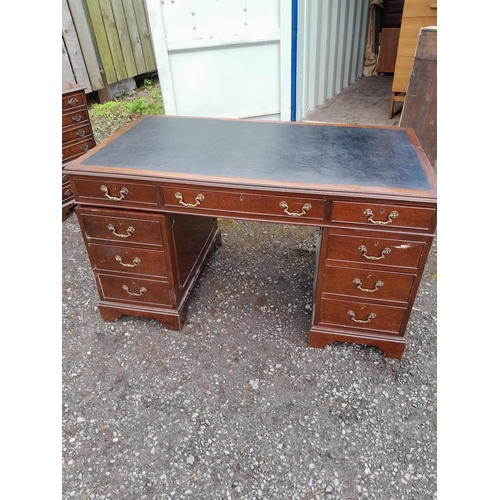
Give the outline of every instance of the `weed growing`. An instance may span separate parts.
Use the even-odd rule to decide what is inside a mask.
[[[121,96],[102,104],[98,103],[92,104],[89,109],[89,113],[95,138],[98,144],[119,130],[132,121],[145,114],[164,114],[163,105],[159,83],[145,79],[143,88],[137,89],[133,96]]]

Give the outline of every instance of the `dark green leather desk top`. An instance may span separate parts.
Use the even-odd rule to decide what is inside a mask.
[[[406,130],[398,128],[380,128],[340,126],[328,126],[279,122],[185,118],[161,116],[146,116],[113,140],[86,155],[79,165],[86,166],[102,166],[184,174],[271,181],[354,186],[425,191],[433,191]]]

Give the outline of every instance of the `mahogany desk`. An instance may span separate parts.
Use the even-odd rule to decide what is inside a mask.
[[[181,330],[185,319],[188,297],[213,249],[220,243],[219,217],[315,226],[321,229],[321,243],[318,249],[312,322],[308,345],[321,348],[337,340],[377,346],[389,357],[402,357],[406,343],[404,335],[436,227],[436,177],[412,129],[321,124],[155,116],[144,116],[65,167],[77,205],[76,212],[100,294],[99,309],[103,320],[115,321],[123,314],[157,319],[169,329]]]

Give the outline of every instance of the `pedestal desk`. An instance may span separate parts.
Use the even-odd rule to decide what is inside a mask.
[[[77,205],[76,212],[99,291],[99,309],[103,320],[116,321],[120,314],[154,318],[173,330],[181,330],[185,319],[188,297],[210,254],[222,242],[217,224],[218,217],[317,226],[322,234],[317,256],[313,314],[308,346],[323,347],[338,340],[377,346],[389,357],[401,358],[405,348],[405,332],[436,227],[436,177],[412,129],[321,124],[157,116],[144,116],[65,167]]]

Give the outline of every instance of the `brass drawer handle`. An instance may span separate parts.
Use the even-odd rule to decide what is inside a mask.
[[[133,296],[143,296],[147,291],[148,290],[144,287],[142,287],[139,289],[139,293],[135,293],[131,292],[130,291],[129,287],[127,285],[123,285],[122,288],[124,290],[130,295]]]
[[[78,99],[74,97],[70,99],[69,98],[68,103],[69,105],[74,107],[78,102]]]
[[[80,115],[76,115],[72,117],[72,120],[75,122],[80,122],[82,118],[82,116]]]
[[[114,197],[109,195],[108,193],[108,189],[105,185],[101,185],[100,189],[103,191],[106,197],[111,200],[119,201],[123,199],[129,192],[127,188],[125,187],[122,188],[119,193],[121,197]]]
[[[371,320],[376,318],[376,314],[375,313],[371,313],[368,315],[366,320],[362,320],[358,319],[355,318],[355,313],[351,310],[350,309],[347,313],[350,317],[351,320],[357,323],[367,323],[371,322]]]
[[[362,254],[362,256],[369,260],[379,260],[385,258],[385,255],[387,255],[391,253],[391,249],[387,247],[382,250],[380,256],[371,256],[367,255],[367,248],[363,245],[359,245],[358,249]]]
[[[118,237],[123,238],[127,238],[131,236],[134,233],[135,229],[133,226],[129,226],[127,229],[125,234],[121,234],[116,232],[115,228],[112,224],[108,224],[108,229],[112,231],[112,234]]]
[[[358,286],[356,288],[364,292],[372,293],[376,291],[384,285],[385,284],[381,281],[377,281],[375,284],[374,288],[372,289],[363,288],[361,280],[358,278],[354,278],[353,283]]]
[[[364,215],[368,216],[368,221],[372,222],[373,224],[380,225],[385,225],[391,223],[393,219],[397,218],[400,214],[396,211],[392,211],[388,216],[387,220],[385,221],[378,221],[373,219],[374,214],[373,213],[371,209],[367,209],[364,211]]]
[[[306,211],[310,210],[312,208],[311,204],[308,203],[304,204],[300,213],[289,212],[287,203],[285,201],[281,201],[279,206],[284,209],[284,213],[291,216],[295,217],[299,217],[303,215],[305,215]]]
[[[89,145],[87,144],[80,146],[80,150],[84,151],[84,152],[88,151],[89,147]]]
[[[198,194],[195,199],[196,203],[192,204],[183,202],[183,196],[180,192],[176,192],[174,195],[176,199],[178,199],[180,204],[186,207],[195,207],[199,205],[205,198],[203,194]]]
[[[81,130],[76,131],[76,135],[81,138],[85,136],[85,131],[83,129],[79,129]]]
[[[139,265],[141,261],[140,258],[136,257],[133,259],[132,264],[129,264],[123,263],[122,257],[120,255],[116,255],[115,258],[119,263],[120,264],[125,267],[135,267]]]

